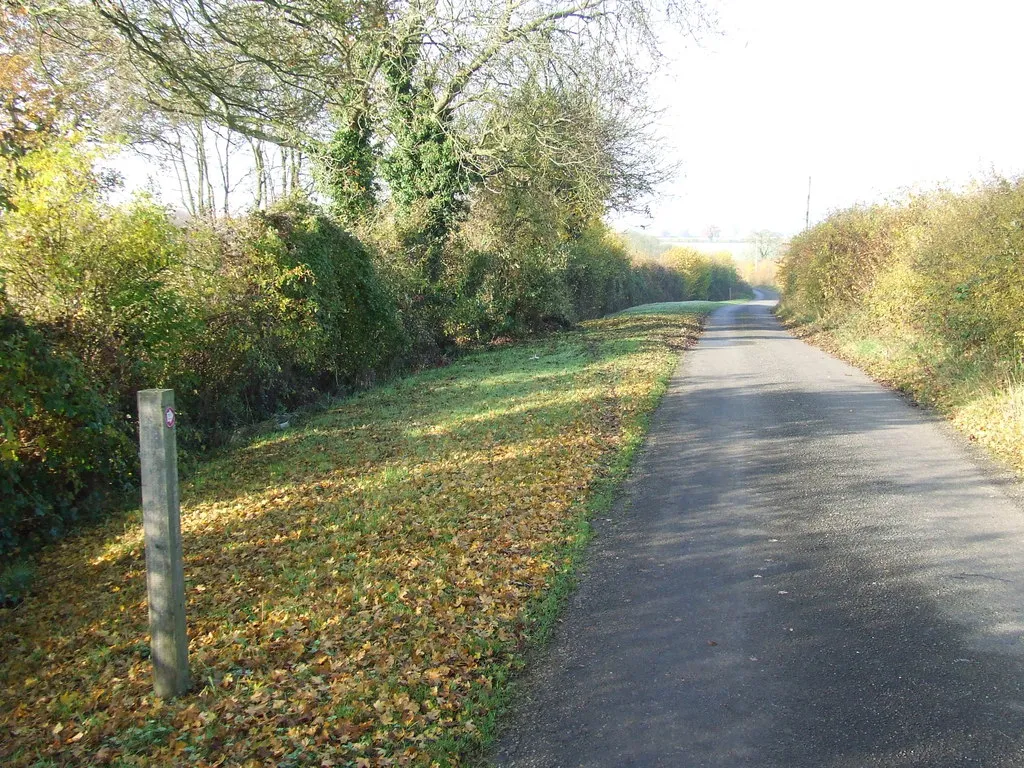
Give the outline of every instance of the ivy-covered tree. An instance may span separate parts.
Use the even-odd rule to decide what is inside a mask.
[[[615,91],[600,107],[607,112],[643,111],[645,74],[635,62],[658,59],[656,25],[664,20],[693,31],[707,21],[701,0],[672,0],[655,4],[635,0],[475,0],[453,3],[436,0],[294,0],[286,4],[264,0],[64,0],[40,12],[46,25],[83,46],[118,52],[145,86],[146,100],[167,112],[210,121],[250,137],[307,150],[319,158],[321,187],[343,217],[361,216],[380,199],[390,199],[400,214],[415,214],[422,247],[414,249],[432,283],[440,273],[439,253],[465,208],[468,194],[478,183],[503,171],[504,152],[490,116],[538,72],[562,92]],[[636,161],[630,143],[605,134],[604,148],[614,152],[604,186],[614,206],[643,190],[650,163]],[[601,125],[625,126],[621,118]],[[92,23],[80,20],[91,10]]]

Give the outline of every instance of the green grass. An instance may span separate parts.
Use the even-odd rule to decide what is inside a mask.
[[[589,323],[577,331],[479,353],[360,394],[202,463],[182,491],[191,666],[197,688],[182,700],[158,703],[150,693],[143,558],[138,511],[44,551],[33,592],[14,610],[0,612],[6,652],[0,663],[0,720],[10,736],[0,743],[0,763],[21,766],[39,758],[59,764],[202,765],[222,756],[227,764],[301,764],[329,759],[338,764],[458,765],[478,754],[492,737],[515,676],[531,650],[548,637],[590,534],[589,515],[609,509],[678,356],[697,337],[701,314],[717,303],[662,305]]]

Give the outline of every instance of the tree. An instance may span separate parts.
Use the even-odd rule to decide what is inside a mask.
[[[383,157],[383,175],[399,209],[419,215],[426,278],[433,283],[440,275],[444,241],[467,208],[470,190],[479,187],[512,193],[526,183],[553,193],[556,186],[587,205],[575,227],[577,231],[609,205],[621,209],[652,189],[659,175],[646,133],[645,78],[626,55],[633,44],[654,48],[649,11],[641,4],[613,4],[598,0],[585,0],[577,4],[553,2],[470,3],[465,16],[448,16],[439,5],[409,7],[409,12],[395,24],[391,54],[385,58],[385,127],[391,138],[380,143],[394,148]]]
[[[225,146],[224,160],[242,136],[252,146],[258,201],[270,199],[265,160],[271,150],[284,158],[313,157],[319,189],[329,198],[331,211],[350,226],[383,220],[393,223],[395,250],[408,260],[408,293],[440,308],[451,302],[452,239],[474,204],[491,206],[492,222],[511,221],[528,207],[546,221],[544,239],[578,236],[610,209],[628,210],[649,194],[667,172],[652,134],[646,84],[660,54],[655,26],[667,21],[694,34],[708,23],[702,0],[503,0],[127,0],[59,0],[37,13],[37,26],[64,45],[109,64],[113,76],[131,78],[140,103],[159,115],[148,122],[180,174],[190,209],[199,215],[224,208],[232,185],[223,172],[221,203],[211,191],[219,168],[205,161],[211,147]]]
[[[124,51],[98,23],[86,6],[65,7],[58,3],[42,6],[5,3],[0,6],[0,24],[4,33],[0,41],[0,54],[7,62],[16,61],[15,70],[5,67],[9,79],[13,70],[18,75],[4,82],[6,94],[19,93],[23,99],[27,91],[36,93],[35,101],[48,100],[45,111],[51,114],[62,132],[87,133],[106,138],[123,134],[133,134],[153,118],[152,108],[144,101],[140,84]]]
[[[0,45],[0,161],[4,162],[3,171],[7,181],[0,184],[0,208],[11,208],[12,182],[25,179],[27,171],[22,162],[29,153],[40,148],[50,141],[74,131],[80,119],[74,103],[74,90],[51,81],[37,59],[32,56],[32,21],[21,8],[0,6],[0,18],[5,34]]]
[[[89,0],[106,34],[76,35],[79,41],[118,50],[146,86],[146,99],[167,112],[213,122],[250,137],[316,152],[322,163],[322,182],[333,192],[337,209],[357,213],[376,201],[379,180],[400,209],[418,208],[430,240],[444,237],[464,208],[468,190],[481,179],[477,171],[493,161],[487,115],[532,72],[542,71],[564,89],[586,86],[595,61],[634,86],[632,94],[619,88],[623,110],[641,105],[644,75],[636,65],[640,48],[657,60],[656,22],[667,19],[693,32],[707,22],[701,0],[670,0],[656,9],[640,0],[472,0],[456,3],[439,0],[294,0],[290,2],[226,0]],[[47,11],[52,27],[66,30],[85,8],[71,0],[62,13]],[[629,145],[620,141],[620,178],[630,178]]]
[[[750,238],[754,251],[754,258],[755,266],[762,261],[774,261],[778,258],[783,239],[778,233],[766,230],[760,230],[753,233]]]

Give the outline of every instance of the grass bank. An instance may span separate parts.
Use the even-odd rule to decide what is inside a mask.
[[[183,489],[183,524],[194,691],[178,701],[161,702],[150,695],[142,538],[137,511],[45,550],[32,592],[19,607],[0,611],[5,650],[0,665],[0,763],[12,766],[93,765],[275,765],[282,766],[457,765],[490,738],[494,711],[527,647],[549,631],[560,597],[569,586],[574,559],[588,536],[588,513],[610,503],[680,352],[695,340],[706,303],[685,303],[638,311],[584,324],[581,330],[477,354],[359,395],[282,432],[266,434],[201,466]]]

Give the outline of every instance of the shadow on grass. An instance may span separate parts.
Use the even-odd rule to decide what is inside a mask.
[[[618,411],[633,408],[630,391],[615,390],[632,377],[662,375],[631,370],[647,351],[659,350],[662,369],[670,360],[663,348],[692,339],[697,326],[693,318],[637,316],[588,324],[588,330],[464,358],[448,368],[431,370],[345,401],[290,433],[264,435],[249,446],[216,456],[184,486],[183,516],[193,669],[199,691],[193,698],[201,708],[253,696],[270,685],[286,700],[320,690],[307,679],[325,674],[323,653],[334,659],[361,658],[352,681],[335,674],[347,710],[340,720],[357,727],[375,717],[372,679],[389,681],[383,689],[410,688],[429,666],[464,670],[457,685],[469,685],[475,668],[517,643],[521,607],[539,596],[558,568],[557,557],[579,533],[572,509],[578,509],[621,441]],[[4,700],[0,717],[46,733],[56,723],[90,731],[72,747],[80,757],[115,738],[103,728],[122,728],[127,720],[156,716],[147,698],[146,618],[141,536],[136,513],[57,546],[49,554],[39,592],[15,612],[0,616],[9,652],[0,671],[0,680],[23,697]],[[214,743],[243,737],[258,720],[209,721],[200,741]],[[179,722],[189,708],[171,707],[158,716],[160,727]],[[480,580],[497,566],[503,571],[482,594]],[[70,689],[83,692],[82,700],[60,698]],[[418,645],[426,634],[434,640],[425,650]],[[440,698],[457,703],[455,691]]]

